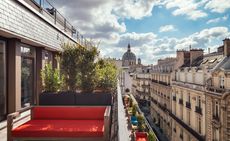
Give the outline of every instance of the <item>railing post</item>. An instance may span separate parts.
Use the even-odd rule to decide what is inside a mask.
[[[57,17],[57,11],[55,7],[54,12],[54,22],[56,25]]]
[[[64,17],[64,31],[66,31],[66,19]]]

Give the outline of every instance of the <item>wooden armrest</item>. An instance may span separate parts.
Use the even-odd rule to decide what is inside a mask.
[[[105,109],[104,117],[109,117],[111,112],[111,106],[106,106],[106,111]]]
[[[110,118],[111,114],[110,116],[111,112],[111,106],[106,106],[106,109],[104,115],[104,141],[108,141],[110,136],[109,133],[110,135],[110,127],[111,125],[110,120],[111,116]]]
[[[21,113],[31,109],[33,106],[29,107],[27,107],[17,111],[17,112],[12,113],[7,116],[7,141],[12,141],[11,133],[13,126],[13,119],[14,119],[20,116]]]

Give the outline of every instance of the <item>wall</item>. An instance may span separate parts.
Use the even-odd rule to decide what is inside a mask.
[[[34,13],[28,10],[23,6],[18,3],[17,0],[0,0],[0,31],[2,30],[8,33],[13,34],[19,37],[20,38],[25,38],[34,42],[36,42],[45,46],[47,46],[56,50],[60,50],[60,44],[64,42],[67,42],[74,43],[73,39],[71,39],[66,36],[56,28],[53,27],[40,18]]]

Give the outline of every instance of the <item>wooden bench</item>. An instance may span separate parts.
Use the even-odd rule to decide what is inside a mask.
[[[15,140],[19,141],[24,140],[61,140],[68,141],[66,140],[83,141],[109,141],[110,121],[110,106],[36,106],[25,109],[27,110],[31,110],[31,120],[17,127],[13,128],[13,120],[20,115],[20,114],[26,110],[23,110],[10,114],[7,119],[8,141],[12,141]]]

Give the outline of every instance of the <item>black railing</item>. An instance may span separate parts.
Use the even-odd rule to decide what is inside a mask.
[[[190,109],[191,109],[191,103],[190,102],[186,102],[186,107]]]
[[[201,141],[205,141],[204,136],[202,136],[193,129],[188,125],[183,122],[183,121],[178,118],[172,113],[170,111],[169,115],[178,123],[189,132],[198,140]],[[174,131],[175,133],[175,130]]]
[[[183,105],[183,99],[180,98],[179,100],[179,104]]]
[[[202,108],[198,106],[195,107],[195,112],[196,112],[202,115]]]
[[[70,32],[72,37],[77,40],[77,42],[83,46],[93,45],[91,44],[93,43],[89,41],[85,38],[83,36],[80,32],[76,30],[72,24],[67,20],[66,19],[51,3],[47,0],[29,0],[33,3],[39,8],[39,12],[42,13],[43,11],[47,13],[53,20],[52,22],[56,25],[60,25],[63,26],[63,29],[65,32],[68,31]]]

